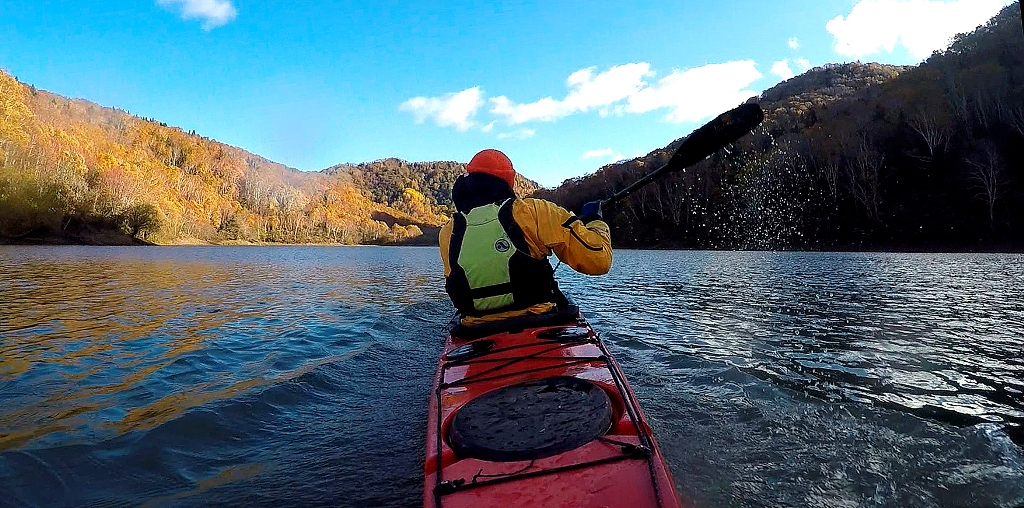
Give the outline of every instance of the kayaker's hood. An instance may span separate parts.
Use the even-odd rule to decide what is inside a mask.
[[[500,204],[510,198],[514,198],[515,194],[510,186],[502,179],[486,173],[471,173],[459,177],[453,185],[452,198],[457,210],[463,213],[467,213],[474,208],[488,204]]]

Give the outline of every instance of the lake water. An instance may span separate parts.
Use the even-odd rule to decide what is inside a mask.
[[[227,247],[136,248],[56,247],[0,247],[0,506],[420,506],[428,387],[452,308],[446,298],[435,248]],[[670,252],[617,252],[612,274],[599,278],[581,276],[562,266],[558,275],[621,363],[650,420],[685,501],[698,506],[1024,506],[1024,257],[1017,255]]]

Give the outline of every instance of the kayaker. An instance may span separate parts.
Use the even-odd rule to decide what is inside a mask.
[[[603,275],[611,269],[612,255],[609,226],[602,220],[601,202],[597,201],[585,204],[579,216],[549,201],[532,198],[517,198],[513,190],[516,173],[509,158],[502,151],[487,149],[476,154],[467,166],[467,173],[456,180],[452,193],[457,212],[441,230],[439,240],[446,281],[446,291],[463,317],[461,324],[468,327],[521,316],[544,314],[555,310],[567,301],[559,290],[547,257],[553,253],[564,263],[578,272],[590,275]]]

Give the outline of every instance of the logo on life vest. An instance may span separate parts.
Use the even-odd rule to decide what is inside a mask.
[[[502,238],[497,240],[494,245],[495,250],[502,253],[507,252],[511,247],[511,245],[507,239]]]

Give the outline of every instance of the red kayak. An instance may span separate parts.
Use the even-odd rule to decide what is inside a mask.
[[[426,450],[424,504],[426,508],[483,507],[681,507],[672,479],[645,418],[617,363],[574,305],[555,315],[526,317],[516,322],[471,329],[455,326],[449,335],[435,377],[429,411]]]

